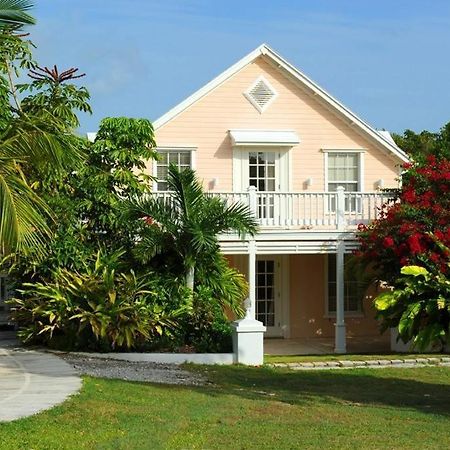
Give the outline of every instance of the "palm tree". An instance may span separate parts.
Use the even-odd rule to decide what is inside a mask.
[[[170,165],[168,176],[168,184],[170,192],[170,200],[150,195],[133,201],[128,204],[128,213],[130,217],[143,219],[142,235],[138,246],[140,255],[148,259],[163,251],[172,250],[177,254],[185,272],[186,286],[193,291],[196,263],[206,254],[213,254],[219,250],[217,235],[229,231],[236,231],[241,237],[247,233],[254,235],[257,230],[257,222],[247,206],[240,204],[227,205],[226,201],[219,198],[210,196],[205,193],[193,170],[187,169],[180,171],[176,166]]]
[[[16,30],[23,25],[30,25],[35,24],[35,19],[26,12],[32,8],[33,4],[28,0],[0,0],[0,30],[7,28],[12,28]]]

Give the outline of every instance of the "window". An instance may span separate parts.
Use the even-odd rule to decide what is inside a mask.
[[[254,186],[260,192],[274,192],[276,189],[276,156],[275,152],[249,152],[249,186]],[[274,218],[274,196],[270,194],[258,195],[258,206],[257,217],[260,218],[270,219]]]
[[[258,260],[256,267],[256,319],[262,322],[265,326],[272,327],[275,323],[275,260]]]
[[[365,291],[365,285],[354,278],[354,274],[345,268],[351,255],[346,254],[344,257],[344,311],[347,313],[361,313],[362,309],[362,301]],[[328,304],[327,313],[330,315],[336,315],[336,254],[328,254]]]
[[[338,186],[343,186],[347,192],[352,192],[359,191],[359,183],[360,185],[359,174],[360,169],[359,160],[359,153],[343,152],[345,153],[328,153],[328,191],[335,192]]]
[[[329,152],[327,155],[327,164],[328,168],[327,179],[327,192],[336,192],[339,186],[343,186],[346,192],[357,192],[361,190],[361,182],[360,178],[361,166],[361,152]],[[350,198],[346,197],[345,202],[345,208],[346,212],[356,212],[358,208],[358,202],[356,197]],[[330,200],[329,211],[336,212],[336,200],[333,196]]]
[[[168,150],[159,150],[159,159],[156,163],[156,179],[157,177],[156,187],[158,191],[164,191],[168,190],[167,178],[168,174],[168,169],[170,164],[174,164],[181,170],[192,167],[192,155],[191,150],[185,150],[170,149]]]

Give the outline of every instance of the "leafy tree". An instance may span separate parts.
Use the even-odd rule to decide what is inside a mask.
[[[44,167],[52,171],[61,169],[66,163],[71,164],[75,161],[80,161],[81,156],[77,148],[73,146],[68,132],[64,132],[60,118],[48,112],[29,111],[23,106],[18,94],[19,88],[14,81],[20,71],[34,66],[30,49],[32,44],[24,36],[16,33],[18,26],[0,25],[0,195],[0,254],[7,254],[41,249],[50,232],[48,223],[51,212],[43,200],[38,196],[35,189],[27,178],[28,168]],[[9,14],[19,20],[21,16],[13,12],[30,6],[28,1],[3,2],[4,19]]]
[[[166,252],[169,248],[177,257],[179,266],[183,268],[186,279],[186,285],[192,292],[194,288],[196,264],[206,255],[216,255],[219,250],[217,234],[228,231],[236,231],[240,235],[247,233],[254,235],[257,229],[257,223],[247,206],[240,204],[227,205],[225,200],[205,194],[201,184],[197,179],[193,170],[187,169],[181,171],[171,164],[168,175],[168,184],[170,191],[170,200],[154,196],[143,196],[131,202],[128,207],[128,217],[141,219],[142,224],[139,230],[140,239],[137,251],[143,261],[148,260],[156,254]]]
[[[450,122],[441,128],[439,132],[435,133],[424,130],[418,133],[408,129],[401,135],[393,133],[393,137],[397,145],[410,155],[415,160],[423,162],[427,155],[432,155],[450,158]]]

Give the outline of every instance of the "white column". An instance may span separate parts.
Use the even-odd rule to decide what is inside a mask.
[[[254,239],[250,239],[248,245],[249,249],[248,262],[248,272],[249,294],[249,309],[248,318],[255,320],[256,318],[256,244]]]
[[[249,296],[246,302],[246,316],[242,319],[232,322],[233,332],[233,346],[234,360],[236,363],[248,365],[259,365],[263,364],[264,358],[264,346],[263,339],[266,328],[261,322],[255,319],[256,315],[256,243],[254,238],[250,238],[248,242],[248,272]],[[250,209],[257,218],[257,208],[256,187],[249,187],[249,205]]]
[[[342,185],[337,187],[336,202],[336,225],[338,230],[344,230],[345,228],[345,189]]]
[[[343,240],[339,240],[337,244],[336,263],[336,313],[335,336],[335,353],[346,353],[346,328],[344,318],[344,258],[345,244]]]

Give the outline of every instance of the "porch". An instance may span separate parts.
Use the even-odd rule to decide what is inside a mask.
[[[269,355],[316,355],[333,354],[335,351],[335,338],[298,338],[294,339],[266,338],[264,341],[264,354]],[[387,333],[379,336],[347,336],[347,353],[355,354],[372,353],[374,354],[379,353],[386,354],[391,352],[390,341],[390,335]]]

